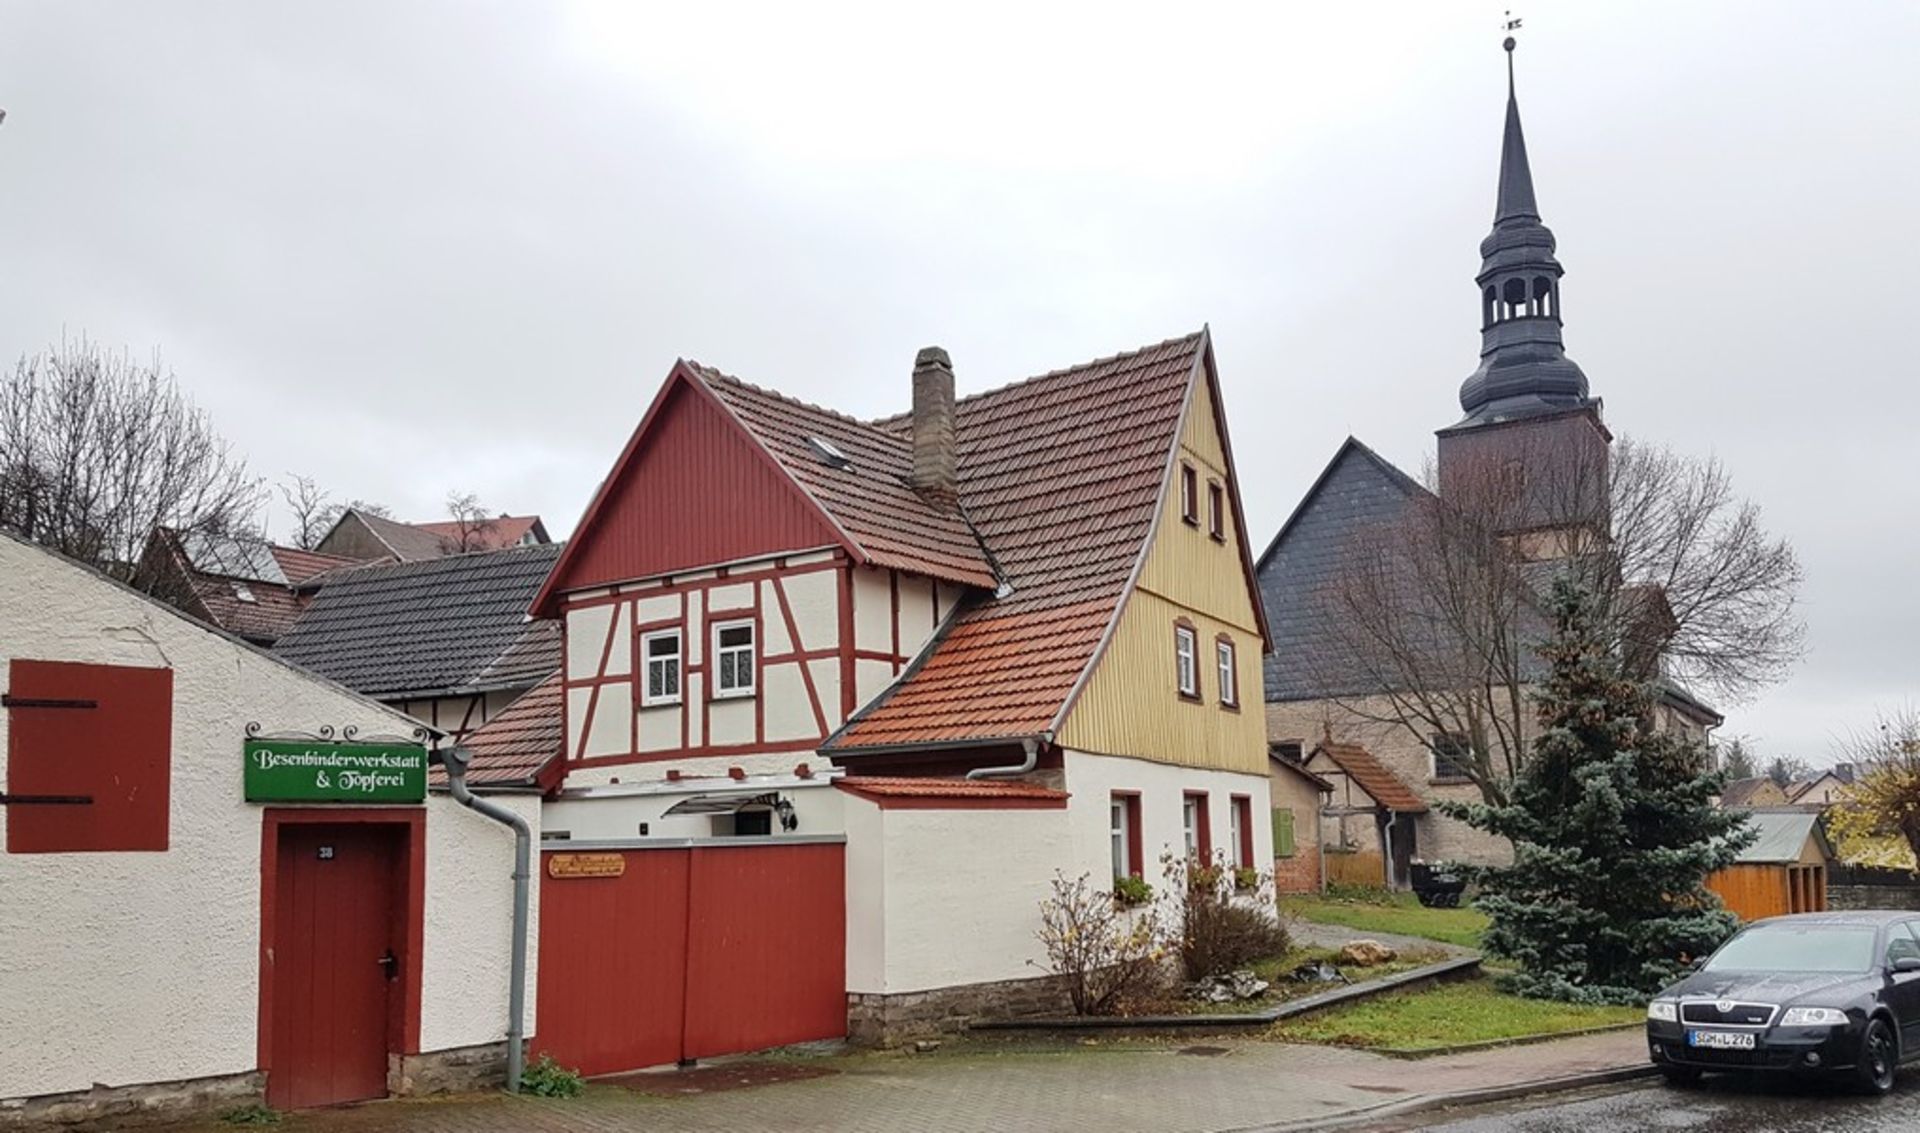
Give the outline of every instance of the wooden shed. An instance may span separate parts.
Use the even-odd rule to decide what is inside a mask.
[[[1706,883],[1741,920],[1751,921],[1773,916],[1827,910],[1827,869],[1836,856],[1819,826],[1817,813],[1754,811],[1749,818],[1760,836],[1732,865],[1709,876]]]

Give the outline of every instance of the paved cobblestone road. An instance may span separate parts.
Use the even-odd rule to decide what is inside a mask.
[[[777,1061],[825,1075],[689,1096],[653,1096],[598,1083],[581,1099],[551,1102],[494,1095],[396,1101],[291,1115],[277,1128],[289,1133],[697,1133],[708,1131],[780,1130],[795,1133],[918,1133],[922,1131],[1099,1131],[1103,1133],[1219,1133],[1336,1114],[1413,1096],[1620,1065],[1640,1056],[1638,1034],[1592,1036],[1543,1046],[1407,1062],[1349,1050],[1210,1038],[1164,1044],[1130,1043],[1057,1049],[950,1048],[933,1054],[856,1055]],[[231,1133],[233,1126],[209,1123],[177,1128],[175,1133]]]

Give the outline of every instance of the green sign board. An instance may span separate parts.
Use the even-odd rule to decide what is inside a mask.
[[[402,744],[348,743],[296,740],[248,740],[244,744],[244,795],[248,802],[349,803],[423,803],[427,793],[427,753],[424,747]]]

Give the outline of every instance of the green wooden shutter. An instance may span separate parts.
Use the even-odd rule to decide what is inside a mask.
[[[1276,807],[1271,810],[1273,851],[1275,858],[1289,858],[1295,855],[1294,814],[1290,808]]]

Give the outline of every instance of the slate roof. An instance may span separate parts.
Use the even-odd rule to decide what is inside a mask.
[[[685,365],[702,381],[875,564],[987,589],[997,586],[995,573],[977,538],[958,513],[930,506],[909,485],[912,461],[910,441],[883,428],[766,390],[691,361]],[[807,441],[811,436],[827,441],[847,457],[850,467],[836,468],[823,461]]]
[[[559,668],[560,631],[558,621],[529,621],[524,614],[562,550],[561,544],[434,558],[427,561],[363,567],[334,575],[293,628],[279,640],[274,651],[286,659],[365,694],[388,700],[477,692],[497,688],[526,687]]]
[[[1332,598],[1350,542],[1363,532],[1399,522],[1410,502],[1432,496],[1426,488],[1354,437],[1347,437],[1258,560],[1256,572],[1274,648],[1263,658],[1266,700],[1279,701],[1320,699],[1365,692],[1371,686],[1361,674],[1339,681],[1338,665],[1306,662],[1310,657],[1322,660],[1341,638],[1330,619],[1339,616]]]
[[[1426,802],[1365,748],[1354,744],[1323,742],[1316,746],[1315,754],[1324,754],[1352,779],[1381,806],[1397,813],[1423,813],[1429,809]]]
[[[1192,382],[1199,378],[1209,347],[1205,331],[962,399],[955,405],[961,501],[1012,590],[1003,598],[979,593],[956,609],[931,646],[886,694],[857,713],[822,749],[844,755],[863,749],[1015,740],[1053,731],[1112,622],[1153,526]]]
[[[562,680],[556,671],[485,724],[466,735],[461,743],[472,755],[466,778],[471,786],[557,786],[558,761],[563,745]],[[432,771],[434,783],[444,782],[444,771],[437,766]]]

